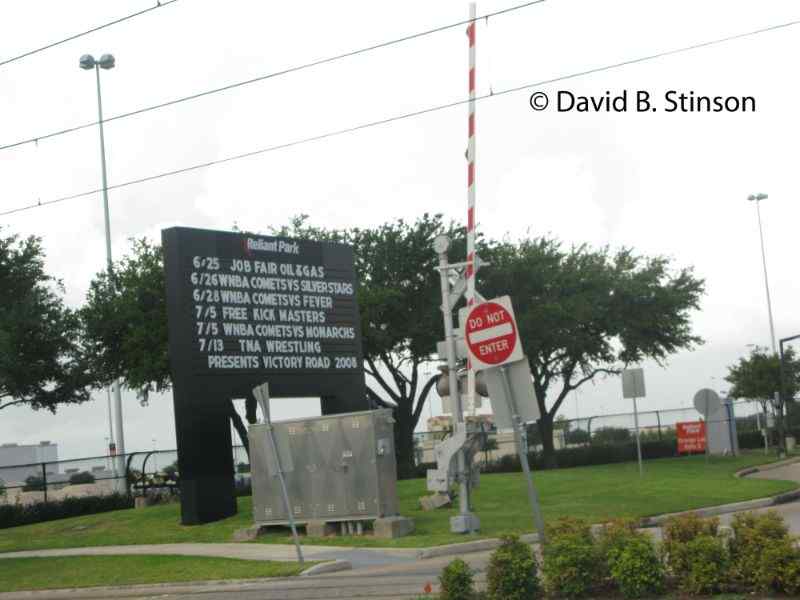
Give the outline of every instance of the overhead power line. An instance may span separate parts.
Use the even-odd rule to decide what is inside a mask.
[[[469,98],[402,114],[284,143],[229,156],[182,168],[159,173],[108,186],[109,191],[206,168],[213,166],[305,144],[403,120],[463,105],[469,102]],[[665,57],[708,47],[800,24],[799,19],[763,28],[644,56],[514,87],[478,96],[475,100],[480,101],[504,95],[615,69]],[[0,212],[1,217],[88,196],[101,192],[102,188],[90,190]]]
[[[104,123],[111,122],[219,93],[278,77],[330,63],[354,56],[427,36],[471,23],[471,18],[431,29],[411,34],[340,54],[289,67],[281,70],[181,97],[116,115],[103,119]],[[93,121],[37,136],[24,139],[0,146],[0,150],[5,150],[67,134],[98,125],[99,121]],[[475,20],[493,17],[545,2],[545,0],[534,0],[479,16]]]
[[[65,38],[35,49],[30,50],[18,55],[6,59],[0,60],[0,67],[32,55],[49,49],[73,40],[134,18],[175,2],[178,0],[157,0],[156,5],[119,18]]]

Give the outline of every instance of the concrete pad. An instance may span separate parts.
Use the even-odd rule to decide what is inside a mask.
[[[419,500],[420,506],[423,511],[431,511],[443,507],[449,506],[452,504],[452,500],[448,494],[440,493],[436,493],[431,495],[422,497]]]
[[[233,533],[232,538],[234,542],[241,542],[252,541],[258,538],[258,537],[266,534],[268,529],[266,525],[254,525],[249,527],[237,530]]]
[[[392,539],[408,535],[414,531],[414,523],[412,519],[400,516],[378,518],[374,522],[374,534],[376,538]]]
[[[336,524],[324,521],[319,520],[315,521],[309,521],[306,525],[306,534],[310,537],[324,537],[338,534],[337,533]]]

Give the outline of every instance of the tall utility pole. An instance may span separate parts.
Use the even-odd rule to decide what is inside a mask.
[[[759,229],[762,260],[768,311],[772,353],[777,353],[773,316],[771,304],[771,300],[765,255],[765,249],[762,225],[760,213],[760,202],[768,198],[769,195],[762,193],[748,195],[748,200],[756,202]]]
[[[111,245],[110,222],[106,161],[100,78],[100,69],[108,70],[115,67],[115,57],[110,54],[103,54],[99,60],[95,60],[91,54],[82,55],[79,62],[81,68],[85,70],[94,69],[96,74],[96,82],[100,144],[100,150],[105,229],[107,267],[110,283],[113,287],[113,266]],[[116,380],[113,385],[116,452],[117,476],[124,477],[125,463],[124,453],[125,453],[120,382]],[[127,488],[127,482],[123,479],[119,488]]]

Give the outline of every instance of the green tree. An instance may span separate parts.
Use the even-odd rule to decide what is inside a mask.
[[[740,358],[737,363],[728,367],[729,373],[725,378],[732,386],[729,392],[730,396],[737,399],[753,399],[760,400],[773,399],[776,392],[780,390],[781,383],[780,362],[777,354],[769,352],[764,347],[756,347],[751,352],[749,356]],[[792,348],[788,347],[784,352],[785,371],[784,376],[785,395],[788,400],[794,398],[800,388],[800,361]]]
[[[161,247],[143,239],[132,241],[131,254],[115,264],[111,272],[103,271],[97,274],[91,283],[81,315],[85,327],[89,362],[103,385],[121,379],[126,387],[143,393],[167,391],[171,386],[171,374],[169,362],[164,264]],[[230,398],[228,408],[229,416],[242,441],[245,451],[249,453],[247,429]]]
[[[445,232],[452,240],[450,252],[453,260],[463,260],[465,249],[464,232],[452,223],[446,225],[440,215],[425,214],[412,223],[401,219],[371,228],[357,228],[339,231],[325,230],[308,225],[306,215],[293,219],[290,225],[273,231],[275,235],[346,242],[353,246],[358,284],[357,295],[360,310],[368,394],[373,402],[394,408],[396,421],[395,430],[398,471],[402,478],[413,473],[414,459],[413,434],[429,394],[438,379],[438,374],[423,380],[420,367],[429,361],[443,335],[440,282],[436,269],[439,260],[432,248],[434,237]]]
[[[735,364],[729,367],[729,373],[725,378],[732,386],[728,393],[732,397],[759,400],[766,414],[768,403],[772,405],[778,415],[778,425],[779,431],[778,440],[779,448],[783,451],[784,441],[784,433],[783,408],[784,402],[794,403],[794,398],[800,388],[800,362],[792,347],[787,347],[784,352],[783,395],[776,399],[775,394],[781,391],[781,366],[778,354],[769,352],[764,347],[755,347],[748,357],[743,357]]]
[[[464,237],[453,225],[446,226],[439,215],[425,215],[412,223],[400,220],[372,228],[339,231],[312,227],[305,216],[296,217],[286,226],[271,230],[270,234],[308,239],[346,242],[354,246],[366,373],[368,377],[368,393],[373,403],[392,406],[397,420],[395,430],[399,474],[404,477],[413,472],[414,460],[413,434],[430,391],[439,375],[422,380],[420,366],[429,360],[442,333],[440,289],[436,270],[437,260],[432,248],[432,238],[441,233],[448,233],[454,241],[453,257],[463,255]],[[107,383],[121,377],[128,388],[167,390],[171,383],[167,346],[167,327],[163,259],[161,247],[140,239],[133,243],[132,254],[115,265],[112,276],[103,271],[93,279],[82,314],[87,333],[92,363]],[[231,418],[244,446],[248,448],[246,428],[231,403]],[[255,422],[255,398],[246,398],[247,419]]]
[[[493,245],[486,257],[492,264],[481,273],[480,291],[486,298],[508,294],[512,297],[523,347],[530,363],[537,403],[542,416],[538,422],[547,466],[554,466],[553,420],[569,393],[599,376],[618,374],[624,366],[649,359],[662,363],[670,354],[699,344],[703,340],[691,333],[690,314],[698,308],[705,282],[695,277],[691,268],[673,269],[669,258],[639,256],[626,247],[614,253],[608,248],[592,249],[585,245],[566,248],[554,239],[543,237]]]
[[[35,410],[46,409],[56,413],[58,405],[80,403],[90,399],[89,390],[93,382],[89,374],[81,345],[80,321],[75,313],[64,305],[62,297],[63,289],[61,282],[46,274],[44,267],[44,255],[39,238],[29,237],[23,240],[16,236],[0,237],[0,346],[0,409],[15,405],[28,405]]]

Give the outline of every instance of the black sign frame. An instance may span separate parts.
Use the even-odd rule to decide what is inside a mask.
[[[199,524],[235,515],[236,509],[230,427],[230,398],[246,398],[256,386],[268,381],[272,397],[320,397],[323,415],[368,409],[363,366],[360,316],[355,295],[356,284],[353,249],[346,244],[179,227],[162,230],[166,285],[170,363],[172,375],[181,495],[182,524]],[[286,331],[297,352],[279,360],[270,351],[255,352],[252,340],[263,340],[257,335],[227,335],[235,325],[242,332],[256,324],[303,327],[303,332],[317,333],[324,338],[299,340]],[[280,317],[293,317],[301,321],[286,325]],[[282,308],[278,302],[294,304]],[[258,293],[259,305],[253,304]],[[288,291],[279,287],[293,286]]]

